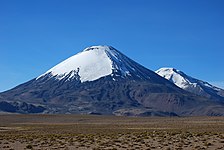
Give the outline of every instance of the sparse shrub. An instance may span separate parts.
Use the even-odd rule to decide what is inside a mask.
[[[205,145],[206,146],[210,146],[213,145],[209,142],[205,142],[204,146]]]
[[[26,146],[27,149],[33,149],[33,146],[29,144],[29,145]]]
[[[3,146],[3,148],[9,148],[9,146]]]

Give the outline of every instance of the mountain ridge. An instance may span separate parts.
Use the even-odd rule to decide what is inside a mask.
[[[155,71],[157,74],[161,76],[170,81],[179,87],[185,90],[198,95],[218,100],[224,101],[224,93],[223,95],[224,90],[215,86],[210,84],[210,83],[194,78],[188,75],[181,71],[174,68],[160,68],[159,70]]]

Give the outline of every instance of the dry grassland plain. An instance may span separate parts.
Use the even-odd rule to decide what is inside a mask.
[[[41,150],[51,150],[55,149],[70,150],[80,149],[81,150],[97,150],[106,149],[114,150],[119,149],[123,150],[130,149],[128,150],[145,149],[180,150],[184,149],[189,150],[197,149],[196,150],[206,149],[207,150],[224,149],[224,117],[165,117],[125,117],[105,116],[71,115],[0,115],[0,150],[22,150],[26,149]]]

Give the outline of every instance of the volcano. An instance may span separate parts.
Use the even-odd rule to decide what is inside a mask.
[[[7,106],[11,109],[1,109],[7,107],[0,107],[1,111],[23,113],[37,113],[60,114],[88,114],[107,115],[130,116],[216,116],[220,116],[224,114],[223,110],[224,106],[222,102],[213,101],[208,98],[188,92],[178,87],[174,84],[150,70],[144,67],[126,56],[111,46],[92,46],[85,49],[79,53],[65,60],[38,77],[33,79],[10,90],[0,93],[0,102]],[[23,104],[23,109],[20,108],[18,104]]]

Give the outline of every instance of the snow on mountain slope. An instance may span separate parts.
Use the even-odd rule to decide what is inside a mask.
[[[52,68],[44,74],[37,78],[37,79],[49,73],[53,76],[56,76],[57,79],[62,79],[68,75],[68,74],[72,72],[74,73],[70,74],[70,78],[71,78],[75,75],[79,75],[80,77],[81,82],[89,81],[93,81],[102,77],[112,74],[113,69],[118,69],[124,73],[125,74],[129,73],[126,67],[119,68],[118,66],[113,64],[113,62],[119,62],[118,54],[115,50],[110,47],[106,46],[93,46],[88,48],[87,48],[83,51],[69,58]]]
[[[224,98],[224,96],[220,93],[222,93],[223,89],[216,87],[212,85],[207,82],[196,79],[187,75],[181,71],[177,70],[173,68],[162,68],[156,71],[155,72],[159,75],[174,83],[174,84],[183,89],[196,94],[211,98],[211,97],[220,98]]]
[[[37,81],[40,78],[46,76],[44,75],[49,75],[59,80],[66,78],[71,79],[76,78],[74,79],[79,79],[81,82],[92,81],[96,80],[102,77],[104,77],[110,75],[114,78],[113,79],[114,81],[117,76],[119,76],[123,78],[129,76],[137,76],[140,78],[151,78],[148,76],[144,74],[148,74],[148,71],[147,73],[141,72],[142,68],[143,67],[139,67],[140,65],[130,59],[112,47],[110,46],[93,46],[85,49],[81,52],[69,58],[52,68],[42,75],[37,78],[36,77]]]
[[[56,76],[57,79],[62,79],[66,76],[71,72],[73,71],[73,74],[70,75],[71,78],[74,74],[79,74],[81,82],[90,81],[92,81],[104,76],[108,75],[112,73],[112,62],[106,53],[107,47],[92,47],[95,48],[95,51],[86,49],[84,51],[77,54],[69,58],[52,68],[43,75],[50,73],[51,73],[52,76]]]

